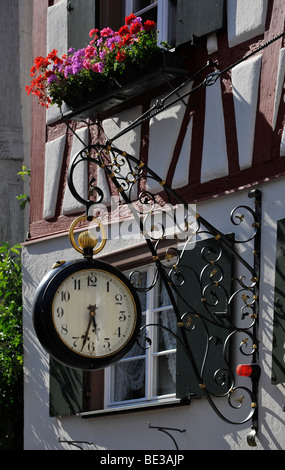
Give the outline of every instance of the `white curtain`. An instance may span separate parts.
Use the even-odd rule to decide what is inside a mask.
[[[145,358],[121,362],[114,367],[114,402],[121,401],[133,398],[139,398],[145,396],[143,391],[140,397],[137,394],[144,389],[145,379]],[[176,348],[176,339],[164,328],[167,328],[176,334],[177,319],[173,310],[171,308],[158,312],[157,321],[153,322],[163,327],[158,326],[153,329],[153,334],[157,334],[159,350],[171,350]],[[170,302],[165,286],[161,284],[160,289],[156,285],[157,293],[157,307],[169,306]],[[167,365],[173,383],[176,383],[176,353],[167,354]],[[136,342],[128,356],[135,357],[145,353],[142,349]]]

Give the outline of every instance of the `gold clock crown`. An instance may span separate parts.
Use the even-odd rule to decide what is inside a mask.
[[[81,233],[78,238],[78,243],[83,250],[88,248],[92,248],[92,250],[96,246],[98,241],[96,236],[92,232],[86,231],[85,231]]]
[[[95,220],[100,229],[101,233],[101,240],[98,247],[95,248],[98,243],[98,240],[95,234],[89,230],[87,230],[81,233],[78,238],[78,245],[75,241],[74,237],[74,233],[75,226],[79,223],[88,219],[88,216],[81,216],[74,220],[70,227],[69,232],[69,238],[72,245],[77,251],[89,257],[101,251],[105,247],[107,237],[106,232],[102,223],[97,219],[93,216],[91,221]]]

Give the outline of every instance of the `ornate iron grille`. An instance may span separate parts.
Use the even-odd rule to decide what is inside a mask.
[[[90,216],[91,209],[95,211],[103,203],[108,204],[107,197],[97,183],[99,172],[103,171],[117,190],[119,206],[127,208],[139,227],[139,232],[147,244],[155,266],[155,275],[150,285],[144,288],[140,287],[140,274],[138,269],[129,275],[137,290],[151,290],[159,279],[164,283],[175,313],[177,322],[177,331],[160,324],[155,326],[162,328],[174,337],[185,358],[185,371],[190,367],[201,395],[205,397],[212,408],[223,421],[233,424],[242,424],[252,420],[252,427],[248,437],[248,445],[256,445],[257,419],[258,374],[248,379],[246,385],[237,383],[237,376],[232,367],[232,352],[235,347],[239,354],[254,364],[258,364],[258,309],[260,252],[261,192],[257,189],[250,191],[248,195],[253,202],[253,208],[249,205],[240,205],[232,210],[230,217],[235,234],[231,236],[223,233],[199,214],[156,174],[142,162],[136,158],[114,147],[109,141],[106,145],[92,145],[83,149],[75,158],[71,166],[68,177],[68,185],[73,196],[86,207],[86,214]],[[87,198],[78,193],[74,183],[76,168],[81,164],[88,165],[91,176]],[[222,352],[221,365],[214,370],[208,369],[207,364],[211,361],[212,345],[220,343]],[[203,262],[197,270],[187,263],[187,252],[192,249],[193,242],[198,248],[198,256]],[[188,271],[197,284],[195,299],[193,303],[187,296]],[[192,348],[192,335],[198,331],[202,332],[200,336],[203,351],[199,353],[200,359]],[[138,341],[141,347],[150,347],[151,341],[146,332],[148,324],[142,328]],[[225,253],[230,259],[231,273],[226,271],[221,261]],[[241,227],[245,227],[251,232],[239,240],[238,232]],[[223,331],[222,335],[210,332],[213,326]],[[191,392],[191,383],[186,398],[190,401],[195,394]],[[161,248],[168,238],[168,246],[161,256]],[[226,399],[228,406],[220,406],[222,398]],[[197,240],[205,240],[200,250]],[[247,250],[243,255],[244,247],[249,247],[251,255]],[[169,219],[172,223],[172,228],[169,233]],[[228,282],[226,289],[224,281]]]

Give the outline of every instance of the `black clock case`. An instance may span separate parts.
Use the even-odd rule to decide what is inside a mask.
[[[59,362],[71,368],[86,370],[95,370],[104,368],[118,361],[131,349],[137,338],[141,325],[141,311],[140,302],[136,291],[129,280],[123,273],[113,266],[105,262],[98,260],[85,258],[66,262],[62,265],[51,270],[41,281],[36,290],[32,307],[32,318],[35,331],[39,341],[45,350],[55,359]],[[86,269],[100,269],[111,273],[116,276],[124,282],[130,291],[134,299],[137,310],[137,315],[136,324],[132,336],[126,345],[119,351],[113,354],[100,358],[91,358],[79,355],[66,346],[59,337],[54,326],[52,316],[52,305],[54,296],[58,288],[67,277],[78,271]]]

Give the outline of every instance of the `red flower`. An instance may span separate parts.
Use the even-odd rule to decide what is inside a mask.
[[[125,21],[126,25],[131,25],[136,18],[137,18],[136,15],[135,16],[132,12],[128,17],[125,18]]]
[[[127,25],[125,25],[121,27],[118,32],[121,37],[125,35],[129,34],[129,29]]]
[[[51,99],[47,96],[46,97],[45,86],[45,77],[41,75],[40,76],[32,80],[31,85],[32,86],[26,86],[26,90],[28,95],[32,94],[38,97],[39,100],[41,105],[47,108],[48,108],[51,103]]]
[[[57,53],[58,51],[54,49],[48,54],[47,58],[55,62],[60,58],[57,57]]]
[[[35,67],[38,71],[41,68],[47,68],[48,65],[50,65],[50,63],[48,59],[40,56],[34,59]]]
[[[141,23],[137,22],[135,22],[131,25],[130,30],[131,34],[135,34],[139,32],[142,28],[142,27]]]
[[[119,62],[123,62],[125,60],[126,56],[126,55],[125,51],[118,51],[116,58],[117,61]]]
[[[144,27],[145,31],[148,31],[146,32],[150,31],[155,28],[156,24],[154,21],[148,20],[144,23]]]
[[[122,45],[128,45],[132,44],[132,36],[129,34],[128,34],[123,38]]]

